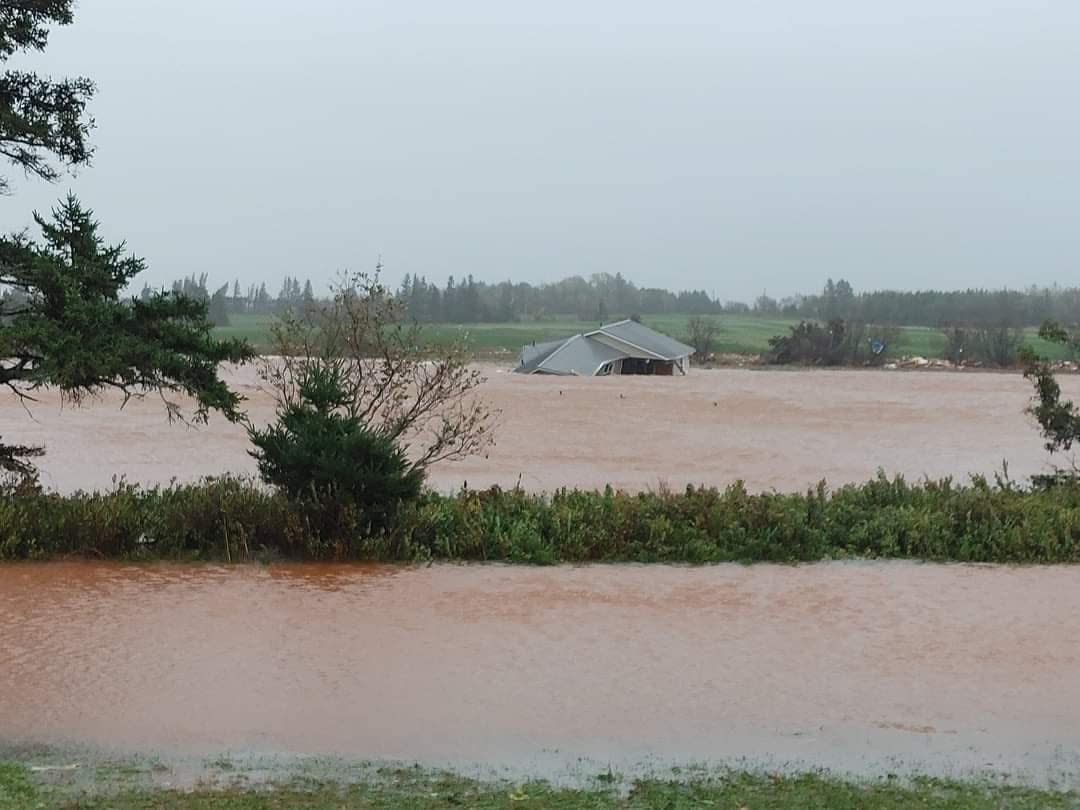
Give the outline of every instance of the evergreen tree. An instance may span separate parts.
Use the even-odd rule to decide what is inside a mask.
[[[462,291],[462,295],[461,318],[462,322],[481,322],[486,320],[481,303],[479,291],[472,275],[467,276],[467,281]]]
[[[458,301],[458,293],[455,284],[454,277],[451,275],[448,279],[446,287],[442,299],[443,316],[445,320],[452,323],[456,323],[460,322],[460,311]]]
[[[499,297],[497,311],[497,320],[501,322],[508,322],[516,320],[515,313],[514,289],[511,283],[508,281],[499,285]]]
[[[413,319],[419,322],[431,321],[430,308],[430,300],[425,277],[414,277],[411,281],[407,303],[408,312]]]
[[[254,307],[257,312],[265,314],[270,311],[272,303],[271,299],[267,290],[265,282],[260,284],[254,296]]]
[[[770,317],[776,316],[779,312],[779,305],[777,301],[764,292],[755,300],[754,307],[754,312],[759,315]]]
[[[124,244],[106,246],[98,233],[99,223],[71,194],[48,217],[33,215],[42,235],[39,243],[22,235],[0,238],[0,284],[20,293],[22,303],[4,313],[0,345],[0,382],[24,400],[37,388],[55,387],[72,403],[106,389],[118,389],[130,398],[151,391],[184,393],[196,401],[195,418],[204,420],[212,408],[234,420],[240,418],[240,398],[219,378],[218,367],[223,362],[241,362],[254,356],[245,342],[213,340],[205,303],[182,295],[159,293],[145,299],[121,297],[129,282],[146,267],[144,261],[128,254]],[[25,456],[37,454],[34,448],[0,446],[0,468],[26,473],[30,468]],[[179,405],[167,402],[170,415],[180,414]]]
[[[229,326],[228,307],[228,298],[229,286],[227,283],[215,291],[209,300],[208,311],[208,318],[215,327]]]
[[[387,528],[401,505],[420,497],[424,475],[423,470],[411,466],[406,450],[384,432],[368,424],[357,415],[343,411],[353,390],[344,370],[346,365],[320,365],[321,358],[295,369],[296,395],[278,404],[277,423],[261,431],[249,426],[249,436],[255,448],[251,453],[265,482],[280,489],[293,499],[313,503],[320,517],[335,516],[338,508],[357,507],[371,528]]]
[[[22,234],[0,238],[0,284],[7,288],[0,309],[0,382],[26,401],[33,389],[53,386],[72,402],[109,386],[133,396],[149,390],[185,392],[196,398],[198,418],[215,408],[237,419],[239,400],[218,377],[217,364],[226,359],[240,360],[252,355],[246,344],[210,340],[204,305],[179,295],[155,294],[145,285],[139,298],[121,299],[124,288],[143,267],[142,261],[126,254],[123,244],[107,248],[97,234],[98,222],[71,195],[47,218],[34,214],[43,239],[36,243]],[[95,123],[85,112],[96,88],[87,78],[55,79],[24,71],[4,70],[0,75],[0,154],[27,175],[50,181],[60,178],[61,168],[87,165],[93,153],[88,137]],[[14,54],[46,50],[51,26],[72,23],[74,0],[22,0],[0,3],[0,62],[5,64]],[[40,448],[0,445],[0,468],[26,473],[32,470],[27,458],[40,454]],[[11,190],[7,178],[0,175],[0,194]]]
[[[437,322],[446,320],[443,298],[436,284],[431,284],[429,288],[428,317],[430,321]]]
[[[49,181],[58,179],[61,171],[49,159],[54,159],[64,166],[76,167],[88,164],[93,152],[88,140],[94,121],[86,115],[86,105],[96,91],[93,82],[85,78],[55,80],[24,71],[5,70],[0,76],[0,153],[25,173]],[[0,4],[0,63],[5,64],[14,54],[46,50],[51,25],[63,26],[72,23],[74,0],[10,0]],[[0,177],[0,193],[8,193],[10,186],[6,177]]]
[[[276,307],[280,313],[287,311],[291,308],[292,300],[292,280],[288,275],[283,280],[281,289],[276,299]]]

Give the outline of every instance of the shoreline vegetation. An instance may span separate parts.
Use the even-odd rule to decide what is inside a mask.
[[[21,810],[32,807],[47,810],[143,810],[160,807],[190,810],[225,807],[234,810],[323,810],[347,808],[358,810],[432,810],[455,807],[489,810],[526,806],[538,810],[677,810],[683,808],[755,809],[786,808],[828,808],[832,810],[898,810],[917,806],[930,809],[971,810],[982,808],[1074,808],[1080,805],[1080,795],[1073,791],[1048,790],[990,782],[968,782],[922,778],[851,781],[816,773],[782,775],[731,771],[693,779],[643,780],[622,786],[615,774],[600,774],[586,787],[555,787],[543,782],[514,783],[477,781],[449,774],[431,774],[418,769],[381,770],[375,778],[351,784],[309,779],[252,786],[238,775],[228,783],[201,784],[190,790],[150,786],[109,773],[95,774],[93,781],[68,784],[54,778],[51,782],[21,763],[0,763],[0,810]]]
[[[328,497],[293,499],[248,479],[226,477],[164,487],[144,487],[122,482],[109,491],[66,495],[36,491],[6,492],[0,499],[0,560],[43,560],[63,558],[237,562],[282,560],[419,562],[444,561],[540,564],[603,562],[650,563],[799,563],[839,559],[897,559],[978,563],[1051,564],[1080,562],[1080,484],[1066,479],[1048,487],[1022,487],[1006,478],[910,482],[881,474],[871,481],[830,490],[824,483],[804,493],[748,492],[743,485],[640,493],[564,490],[544,495],[496,488],[446,495],[425,491],[417,501],[405,505],[389,528],[375,528],[355,502]]]

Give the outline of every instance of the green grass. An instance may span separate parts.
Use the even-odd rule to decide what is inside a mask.
[[[429,337],[438,344],[463,339],[477,352],[483,354],[505,353],[517,354],[524,345],[533,342],[542,342],[596,329],[600,324],[596,321],[553,320],[538,322],[524,322],[505,324],[431,324],[426,327]],[[715,341],[715,352],[753,354],[767,351],[769,339],[775,335],[785,333],[797,320],[755,318],[746,316],[727,316],[717,319],[720,329]],[[664,316],[646,316],[641,320],[645,325],[681,340],[687,340],[689,315],[668,315]]]
[[[940,358],[943,354],[945,346],[945,337],[941,330],[928,327],[902,327],[900,332],[897,344],[891,352],[893,357],[914,356],[921,356],[929,358]],[[1025,332],[1024,345],[1032,349],[1038,354],[1053,360],[1062,360],[1071,358],[1072,354],[1068,347],[1046,341],[1039,337],[1037,328],[1027,328]]]
[[[459,324],[425,324],[425,332],[432,343],[441,344],[462,340],[479,356],[515,356],[527,343],[547,341],[597,328],[599,322],[568,319],[554,319],[534,322]],[[770,337],[788,333],[790,327],[798,323],[798,319],[762,318],[745,315],[717,316],[719,329],[714,348],[717,353],[758,354],[768,351]],[[897,344],[889,352],[894,357],[910,356],[941,357],[946,341],[941,330],[928,327],[902,327]],[[274,320],[273,315],[233,315],[229,326],[214,330],[215,336],[244,338],[263,351],[269,346],[270,328]],[[643,324],[681,340],[687,340],[687,315],[644,316]],[[1055,360],[1069,358],[1068,348],[1041,340],[1037,335],[1037,329],[1027,329],[1026,344],[1041,354]]]
[[[719,325],[719,331],[714,342],[714,351],[721,353],[756,354],[766,352],[769,348],[768,340],[777,335],[788,333],[791,326],[798,324],[798,319],[781,319],[757,318],[749,316],[720,316],[714,319]],[[678,339],[687,340],[689,316],[681,315],[643,317],[643,323],[648,326]]]
[[[245,339],[259,349],[264,350],[269,346],[271,325],[277,320],[274,315],[239,314],[231,314],[229,318],[229,325],[224,327],[218,327],[213,330],[213,334],[220,339],[235,338]]]
[[[35,806],[38,798],[38,791],[29,778],[29,774],[22,766],[12,763],[0,762],[0,810],[15,810],[15,808],[26,808]]]
[[[289,559],[415,561],[499,561],[529,564],[596,562],[678,563],[759,562],[791,563],[853,558],[1042,564],[1080,562],[1080,483],[1064,483],[1049,489],[1024,489],[1009,483],[929,481],[914,483],[884,477],[830,491],[824,485],[805,493],[748,492],[741,484],[724,489],[688,488],[682,492],[632,493],[562,490],[544,496],[497,488],[446,495],[430,493],[403,508],[390,531],[372,533],[362,514],[348,504],[295,502],[236,478],[150,489],[123,484],[105,493],[14,495],[0,497],[0,560],[75,556],[123,559],[216,560]]]
[[[1009,786],[925,780],[900,785],[894,781],[848,782],[816,775],[780,776],[733,774],[690,783],[653,781],[638,782],[628,791],[618,791],[599,783],[587,789],[554,788],[540,782],[517,785],[483,783],[450,776],[434,777],[402,772],[387,774],[377,782],[349,785],[312,782],[270,787],[210,787],[187,791],[127,788],[102,791],[50,788],[33,784],[28,773],[19,766],[0,764],[0,810],[76,810],[150,810],[158,807],[179,810],[342,810],[448,810],[455,807],[471,810],[521,809],[538,810],[771,810],[798,808],[806,810],[903,810],[914,807],[947,810],[979,810],[983,808],[1080,808],[1079,794]]]
[[[508,353],[516,354],[528,343],[552,340],[597,328],[598,323],[572,320],[554,320],[550,321],[492,324],[425,324],[425,332],[433,343],[442,344],[463,340],[473,350],[481,354]]]

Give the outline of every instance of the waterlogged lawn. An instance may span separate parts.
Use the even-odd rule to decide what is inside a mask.
[[[95,795],[37,786],[21,766],[0,764],[0,810],[31,808],[77,810],[148,810],[152,808],[174,808],[178,810],[325,810],[347,808],[362,810],[432,810],[448,808],[539,810],[682,810],[713,807],[717,810],[768,810],[772,808],[819,808],[831,810],[926,808],[953,808],[963,810],[982,808],[1080,808],[1080,795],[1021,788],[925,780],[906,785],[883,782],[856,784],[810,775],[785,777],[739,774],[697,783],[641,782],[626,790],[615,790],[600,781],[591,789],[555,789],[543,784],[493,785],[451,777],[434,778],[403,772],[380,783],[345,786],[312,783],[270,788],[210,788],[185,792],[139,789]]]

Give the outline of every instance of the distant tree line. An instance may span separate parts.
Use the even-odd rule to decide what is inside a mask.
[[[1024,290],[1000,290],[972,289],[957,291],[904,291],[886,290],[856,293],[847,281],[829,279],[821,293],[788,300],[772,308],[773,314],[827,322],[836,319],[903,326],[1013,328],[1039,325],[1048,320],[1074,324],[1080,323],[1080,287],[1031,287]],[[756,311],[763,310],[760,301]]]
[[[173,281],[170,291],[207,304],[209,320],[216,326],[228,326],[230,314],[244,313],[265,314],[279,314],[294,313],[306,306],[313,305],[316,300],[311,282],[307,280],[302,286],[298,278],[286,276],[276,297],[271,296],[264,281],[258,285],[249,285],[245,292],[237,279],[232,286],[225,284],[212,290],[207,285],[208,275],[203,273]],[[145,284],[139,296],[142,301],[151,300],[158,291]]]
[[[620,274],[601,273],[585,278],[576,275],[558,282],[539,285],[507,281],[491,284],[475,280],[471,274],[457,281],[452,275],[442,289],[422,276],[406,275],[397,293],[412,317],[419,321],[464,323],[539,320],[571,316],[581,320],[604,320],[636,314],[650,315],[675,313],[694,315],[721,314],[726,308],[703,290],[674,292],[656,288],[639,288]]]
[[[606,320],[610,318],[672,313],[702,315],[752,311],[747,305],[738,302],[720,303],[701,290],[675,293],[657,288],[639,288],[619,274],[595,274],[588,279],[573,277],[554,283],[535,285],[507,281],[494,284],[477,281],[470,274],[459,281],[451,276],[442,288],[423,277],[407,274],[395,294],[412,319],[422,322],[477,323],[551,319],[557,317],[574,317],[580,320]],[[242,289],[238,281],[215,288],[209,287],[207,274],[194,275],[172,282],[172,290],[208,304],[210,318],[217,325],[228,325],[228,315],[238,313],[273,314],[293,313],[317,301],[311,281],[300,282],[298,278],[286,277],[276,296],[270,294],[265,282]],[[146,300],[158,292],[145,285],[140,297]]]
[[[652,287],[639,287],[619,274],[599,273],[588,277],[574,276],[557,282],[535,285],[523,282],[486,283],[468,275],[460,279],[451,276],[442,287],[423,276],[407,274],[395,294],[411,318],[420,322],[493,323],[570,318],[587,321],[603,321],[622,317],[676,314],[692,316],[738,315],[806,320],[826,324],[836,320],[894,326],[924,326],[936,328],[1018,328],[1050,321],[1080,325],[1080,287],[1029,288],[1024,290],[900,291],[886,290],[856,293],[849,281],[828,279],[820,293],[776,299],[763,293],[751,303],[716,298],[703,290],[673,291]],[[311,281],[287,276],[274,296],[265,282],[241,288],[240,282],[208,288],[206,274],[194,275],[173,282],[170,290],[207,303],[211,322],[225,326],[231,313],[280,314],[297,311],[317,301]],[[144,286],[141,297],[147,301],[156,291]]]

